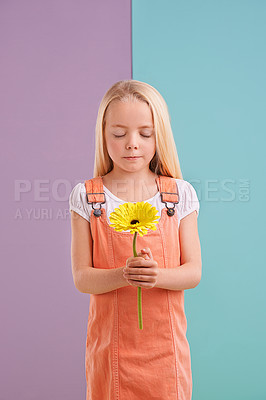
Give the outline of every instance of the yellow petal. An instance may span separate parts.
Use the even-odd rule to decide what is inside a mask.
[[[122,204],[111,213],[109,218],[110,220],[110,225],[117,231],[125,231],[129,230],[133,234],[137,232],[142,236],[147,233],[148,229],[156,230],[157,219],[161,218],[159,215],[155,215],[159,211],[153,206],[147,202],[143,202],[132,203],[130,202]],[[137,220],[138,222],[134,224],[130,223],[134,220]]]

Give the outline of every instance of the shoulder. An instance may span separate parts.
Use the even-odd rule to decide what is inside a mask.
[[[180,219],[184,218],[187,215],[196,210],[198,216],[200,206],[197,194],[195,189],[190,182],[187,181],[182,179],[175,179],[177,186],[179,194],[179,205],[178,203],[179,209]]]
[[[75,185],[72,190],[69,196],[69,210],[70,212],[72,210],[76,212],[88,221],[90,221],[90,217],[91,207],[87,202],[85,183],[84,182],[80,182]]]
[[[175,179],[177,186],[180,192],[187,194],[188,193],[190,193],[195,196],[196,192],[192,184],[189,182],[185,180],[181,179]]]
[[[77,183],[73,188],[69,196],[69,201],[81,201],[85,195],[86,198],[86,192],[85,183],[81,182],[79,183]]]

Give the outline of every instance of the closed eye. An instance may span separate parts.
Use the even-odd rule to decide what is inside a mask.
[[[126,135],[113,135],[118,138],[120,137],[124,137]],[[148,136],[146,135],[141,134],[141,136],[146,137],[144,138],[148,138],[152,136],[150,135]]]

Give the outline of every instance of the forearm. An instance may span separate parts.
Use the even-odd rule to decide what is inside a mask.
[[[199,284],[201,277],[201,268],[193,263],[185,263],[180,266],[172,268],[159,268],[159,272],[157,280],[155,287],[172,290],[181,290],[190,289],[195,287]]]
[[[100,294],[108,292],[122,287],[129,286],[126,280],[123,276],[123,267],[118,268],[108,269],[89,267],[80,271],[75,285],[79,291],[83,293],[96,294]]]

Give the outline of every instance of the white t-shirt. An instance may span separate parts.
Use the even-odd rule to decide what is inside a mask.
[[[199,211],[199,201],[194,187],[187,181],[180,179],[175,179],[178,188],[179,196],[179,203],[174,205],[178,216],[178,227],[182,218],[196,210],[198,217]],[[92,205],[87,203],[85,183],[81,182],[76,185],[72,190],[69,197],[69,211],[73,210],[74,211],[90,222],[90,215],[92,211]],[[110,223],[109,217],[111,212],[121,204],[127,203],[125,201],[118,198],[103,185],[106,203],[101,204],[101,207],[105,209],[108,223]],[[152,197],[144,202],[148,202],[158,210],[158,214],[155,214],[161,216],[161,212],[165,205],[161,200],[160,192],[159,191]],[[174,203],[167,202],[167,207],[172,207]],[[94,202],[94,207],[95,209],[100,207],[100,205]]]

